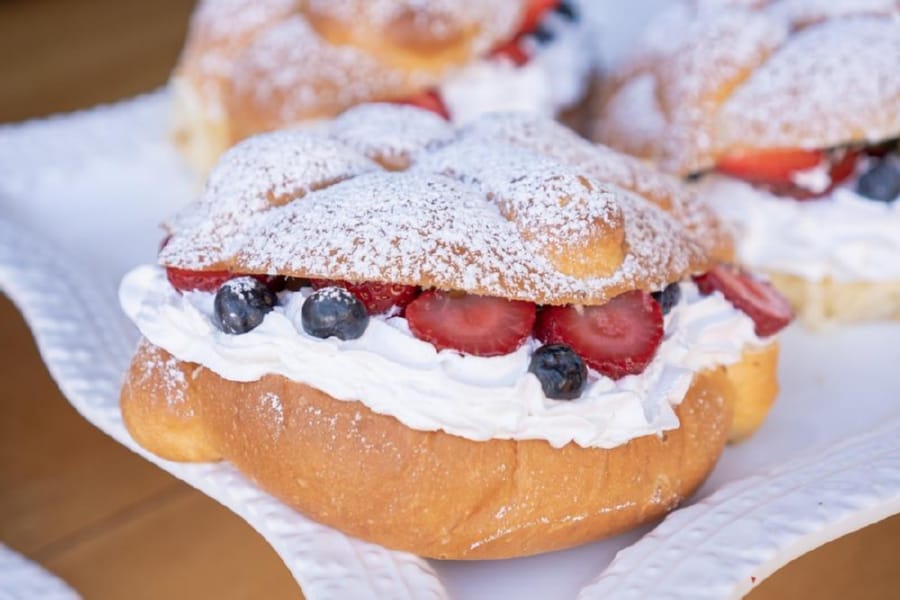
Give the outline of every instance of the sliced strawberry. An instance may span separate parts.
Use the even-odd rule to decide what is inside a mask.
[[[522,66],[528,63],[530,59],[529,55],[522,46],[520,37],[513,40],[495,49],[491,55],[494,57],[506,59],[518,66]]]
[[[314,279],[310,282],[313,288],[318,289],[333,286],[341,287],[349,291],[364,303],[369,314],[380,314],[388,312],[394,306],[403,309],[419,295],[419,287],[400,284],[371,282],[354,283],[337,280]]]
[[[166,267],[166,274],[169,281],[175,289],[182,292],[187,291],[201,291],[212,292],[217,290],[222,284],[235,276],[229,271],[198,271],[175,268],[176,267]]]
[[[421,93],[413,97],[398,101],[397,103],[415,106],[433,112],[446,120],[450,120],[450,114],[446,106],[437,91],[430,90]]]
[[[215,292],[224,282],[244,274],[227,271],[199,271],[183,269],[172,267],[166,267],[167,278],[173,287],[180,292],[191,291]],[[263,283],[273,291],[283,291],[285,278],[277,275],[249,274],[254,278]]]
[[[560,0],[530,0],[526,8],[522,23],[520,27],[519,34],[533,31],[543,19],[546,13],[555,8],[560,2]]]
[[[717,165],[717,170],[728,175],[753,183],[762,184],[793,184],[792,177],[796,172],[815,168],[826,159],[826,153],[821,150],[809,150],[793,148],[740,152],[724,157]]]
[[[638,290],[623,294],[600,306],[553,306],[543,308],[538,317],[536,327],[536,336],[546,343],[565,343],[583,358],[588,365],[602,374],[615,379],[631,374],[641,373],[652,360],[663,336],[663,316],[660,306],[649,293]]]
[[[718,264],[705,274],[694,278],[702,294],[709,294],[717,290],[721,292],[728,301],[751,318],[754,322],[757,335],[765,337],[775,334],[789,324],[793,318],[793,312],[787,300],[769,283],[756,279],[749,273],[733,265]]]
[[[838,155],[833,156],[833,161],[829,173],[831,181],[831,186],[828,191],[852,176],[855,172],[857,162],[862,153],[860,150],[847,149]]]
[[[852,149],[820,150],[787,149],[772,149],[738,153],[725,157],[716,167],[718,171],[749,182],[767,187],[777,195],[791,196],[800,200],[805,200],[820,197],[826,194],[843,181],[853,175],[860,152]],[[823,164],[827,164],[830,183],[825,189],[815,192],[801,186],[795,180],[797,173],[818,167]]]
[[[430,342],[439,350],[449,349],[480,356],[491,356],[507,354],[517,349],[531,333],[536,315],[536,308],[534,303],[461,293],[430,290],[424,292],[406,307],[406,316],[410,329],[417,338]]]

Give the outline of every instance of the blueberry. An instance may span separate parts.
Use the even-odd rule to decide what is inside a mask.
[[[333,336],[343,340],[360,338],[366,329],[369,319],[365,306],[355,295],[343,288],[337,287],[326,287],[318,290],[309,296],[305,301],[301,310],[301,320],[303,329],[310,335],[321,338],[327,338]]]
[[[266,314],[271,311],[277,302],[277,296],[262,283],[253,277],[244,276],[232,279],[221,285],[215,297],[214,306],[215,320],[218,327],[223,331],[230,334],[241,334],[252,330],[261,324]]]
[[[870,199],[885,202],[892,202],[900,196],[900,161],[893,160],[888,156],[876,162],[876,164],[860,177],[857,183],[857,192],[861,195]]]
[[[550,399],[567,400],[578,398],[586,385],[587,377],[587,368],[581,357],[568,346],[563,344],[549,344],[538,348],[532,356],[528,371],[536,376],[540,382],[545,395]]]
[[[573,21],[578,20],[578,13],[571,1],[563,0],[555,6],[554,11],[568,20]]]
[[[701,170],[696,172],[693,172],[688,174],[685,178],[687,182],[691,183],[695,183],[699,181],[703,178],[704,174]]]
[[[555,37],[555,33],[543,25],[541,25],[529,34],[534,37],[537,42],[541,44],[546,44],[552,41]]]
[[[678,282],[674,282],[669,284],[661,291],[651,293],[652,297],[660,304],[663,314],[668,314],[673,307],[680,301],[681,295],[680,287]]]

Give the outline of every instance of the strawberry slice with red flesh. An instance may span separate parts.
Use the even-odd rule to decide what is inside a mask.
[[[396,103],[415,106],[432,112],[446,120],[450,120],[450,113],[437,91],[429,90],[412,97],[399,101]]]
[[[513,352],[527,339],[533,328],[537,310],[533,303],[464,293],[430,290],[424,292],[406,307],[406,316],[411,332],[418,338],[431,343],[439,350],[450,349],[478,356],[497,356]]]
[[[801,200],[819,197],[829,192],[837,185],[851,176],[854,172],[859,151],[853,150],[835,151],[782,148],[741,152],[724,157],[715,168],[720,172],[753,184],[767,186],[776,194],[791,196]],[[798,173],[818,167],[823,164],[828,164],[829,186],[818,193],[797,184],[795,178]]]
[[[388,312],[393,306],[403,309],[419,295],[419,287],[400,284],[372,282],[353,283],[339,280],[333,280],[315,279],[310,282],[312,287],[316,289],[333,286],[341,287],[349,291],[364,303],[369,314],[380,314]]]
[[[174,288],[180,292],[191,291],[197,291],[214,292],[225,282],[236,276],[229,271],[198,271],[183,269],[172,267],[166,267],[166,274],[169,281]]]
[[[505,58],[517,66],[522,66],[528,63],[531,57],[522,44],[524,36],[536,30],[545,15],[559,4],[561,0],[531,0],[524,13],[522,24],[514,37],[509,41],[497,47],[492,51],[491,56]]]
[[[552,306],[543,308],[538,317],[536,327],[536,336],[545,343],[561,343],[569,345],[589,366],[602,374],[617,380],[625,375],[641,373],[652,360],[661,342],[664,331],[663,316],[660,306],[649,293],[638,290],[619,295],[601,306]]]
[[[706,273],[694,278],[699,290],[706,295],[719,290],[729,302],[750,317],[754,321],[756,334],[763,337],[772,336],[789,324],[793,318],[793,313],[789,303],[771,284],[754,278],[751,274],[733,265],[718,264]]]
[[[497,48],[492,52],[491,56],[497,58],[504,58],[508,60],[516,66],[523,66],[529,62],[530,56],[522,46],[520,38],[517,38]]]
[[[546,13],[555,8],[560,2],[560,0],[531,0],[526,7],[521,27],[520,25],[519,35],[530,32],[536,29],[539,24],[543,19]]]
[[[817,150],[789,149],[774,149],[739,152],[724,157],[717,165],[717,170],[728,175],[753,183],[766,184],[791,184],[793,175],[797,172],[815,168],[827,159],[825,151]]]
[[[166,267],[167,278],[172,286],[180,292],[193,291],[215,292],[225,282],[236,277],[242,276],[242,274],[229,271],[201,271],[182,269],[174,267]],[[260,281],[276,292],[284,289],[283,278],[279,276],[273,276],[261,274],[248,275]]]

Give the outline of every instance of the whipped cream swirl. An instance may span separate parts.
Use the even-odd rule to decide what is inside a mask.
[[[524,111],[555,117],[562,111],[573,106],[585,95],[593,67],[592,52],[587,50],[590,44],[588,26],[581,20],[571,22],[551,12],[543,19],[541,27],[554,37],[545,44],[534,43],[532,57],[526,65],[518,66],[509,61],[498,58],[487,58],[475,61],[449,76],[438,87],[440,96],[448,110],[454,123],[465,123],[485,113],[497,111]]]
[[[888,203],[867,199],[854,192],[855,180],[837,188],[826,197],[805,201],[779,197],[736,179],[710,174],[698,184],[699,192],[734,229],[738,255],[741,261],[754,269],[790,274],[814,281],[829,278],[841,282],[864,281],[891,281],[900,278],[900,201]]]
[[[410,428],[427,431],[439,430],[473,440],[504,439],[543,439],[558,448],[572,442],[584,447],[613,448],[634,438],[677,428],[680,424],[673,408],[682,401],[697,371],[738,362],[746,349],[769,343],[755,336],[753,321],[730,304],[718,293],[703,297],[692,283],[682,283],[682,300],[665,318],[665,337],[652,362],[643,373],[614,380],[591,371],[587,387],[579,399],[564,402],[546,398],[536,377],[527,371],[532,353],[539,343],[531,338],[515,352],[499,357],[477,357],[446,350],[439,352],[429,343],[413,337],[403,317],[373,316],[364,335],[357,340],[319,339],[307,335],[300,324],[301,305],[311,290],[280,293],[280,303],[257,328],[243,335],[227,335],[216,328],[212,319],[214,293],[201,292],[178,293],[167,281],[163,268],[143,265],[125,276],[119,292],[124,310],[148,340],[183,361],[199,363],[229,381],[254,381],[268,374],[278,374],[319,389],[340,400],[358,400],[375,412],[392,416]]]

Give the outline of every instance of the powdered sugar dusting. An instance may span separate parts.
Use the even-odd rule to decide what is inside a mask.
[[[270,392],[266,392],[259,400],[259,404],[260,408],[267,420],[272,425],[269,429],[277,440],[283,430],[285,422],[284,409],[281,399],[276,393]]]
[[[700,201],[694,193],[675,178],[650,167],[645,163],[601,145],[592,144],[569,130],[545,119],[522,113],[505,113],[485,116],[473,126],[462,130],[461,137],[478,141],[501,140],[506,143],[535,152],[573,167],[598,181],[632,192],[652,202],[670,214],[705,246],[710,253],[726,257],[730,252],[730,240],[707,205]]]
[[[180,361],[170,354],[161,352],[153,348],[146,350],[150,343],[142,339],[143,348],[137,354],[146,357],[145,361],[138,365],[138,369],[134,383],[147,389],[153,389],[159,386],[163,388],[154,397],[165,398],[169,405],[173,408],[180,411],[182,417],[190,417],[194,415],[193,408],[186,404],[186,394],[187,380],[180,366]]]
[[[720,117],[721,145],[727,148],[740,145],[749,132],[756,143],[765,147],[829,147],[852,139],[879,141],[887,131],[900,132],[900,21],[870,17],[856,17],[814,25],[800,31],[748,79],[723,106]]]
[[[265,210],[268,206],[299,198],[312,191],[365,172],[377,170],[378,166],[367,158],[351,151],[339,141],[322,136],[294,131],[282,131],[248,139],[227,152],[210,175],[201,201],[208,204],[217,212],[254,211]]]
[[[202,200],[174,223],[175,235],[161,253],[161,263],[191,269],[228,268],[238,272],[291,274],[297,276],[411,284],[547,303],[599,303],[630,288],[657,289],[707,265],[708,258],[700,244],[677,219],[651,203],[616,186],[602,183],[575,165],[499,140],[487,144],[488,133],[477,134],[481,122],[489,132],[503,116],[488,117],[474,123],[460,139],[446,140],[443,128],[435,128],[436,140],[417,143],[425,149],[414,157],[408,171],[389,172],[373,164],[340,180],[319,189],[310,183],[321,170],[287,166],[281,174],[272,169],[284,163],[277,150],[288,156],[304,155],[311,164],[317,164],[316,143],[327,131],[266,134],[233,150],[233,155],[222,162]],[[589,241],[592,232],[623,236],[624,259],[610,276],[578,278],[560,272],[551,258],[561,252],[595,252]],[[413,109],[385,105],[365,109],[374,112],[362,127],[369,131],[379,122],[390,124]],[[273,203],[266,183],[274,180],[281,190],[302,190],[295,198],[281,198]],[[344,138],[360,139],[349,118],[336,126]],[[366,158],[348,146],[342,166]],[[564,129],[548,120],[548,125],[534,127],[534,132]],[[600,149],[595,162],[614,156],[609,151]],[[253,168],[260,168],[262,182],[253,179]],[[552,148],[555,133],[541,145]],[[390,145],[391,136],[386,131],[379,134]],[[588,155],[591,147],[583,143],[581,151]],[[279,144],[268,143],[271,136],[278,136]],[[233,167],[237,174],[233,181],[228,177]]]
[[[666,11],[651,23],[634,56],[615,78],[594,132],[598,139],[659,163],[664,169],[683,174],[711,167],[722,154],[739,147],[811,146],[822,147],[853,141],[890,138],[900,132],[900,25],[900,4],[890,0],[854,0],[683,0]]]
[[[369,158],[378,162],[387,168],[406,168],[419,153],[433,147],[445,144],[451,140],[454,134],[452,127],[444,120],[431,112],[401,105],[386,109],[380,104],[364,104],[353,108],[340,115],[331,123],[329,131],[333,137],[349,145]]]
[[[409,96],[438,83],[448,71],[489,51],[513,36],[524,15],[525,0],[441,0],[430,2],[419,0],[230,0],[203,0],[195,12],[185,50],[176,75],[190,79],[200,91],[211,115],[228,115],[236,122],[238,136],[296,121],[331,116],[356,103]],[[428,59],[429,54],[449,53],[453,58],[438,60]]]

